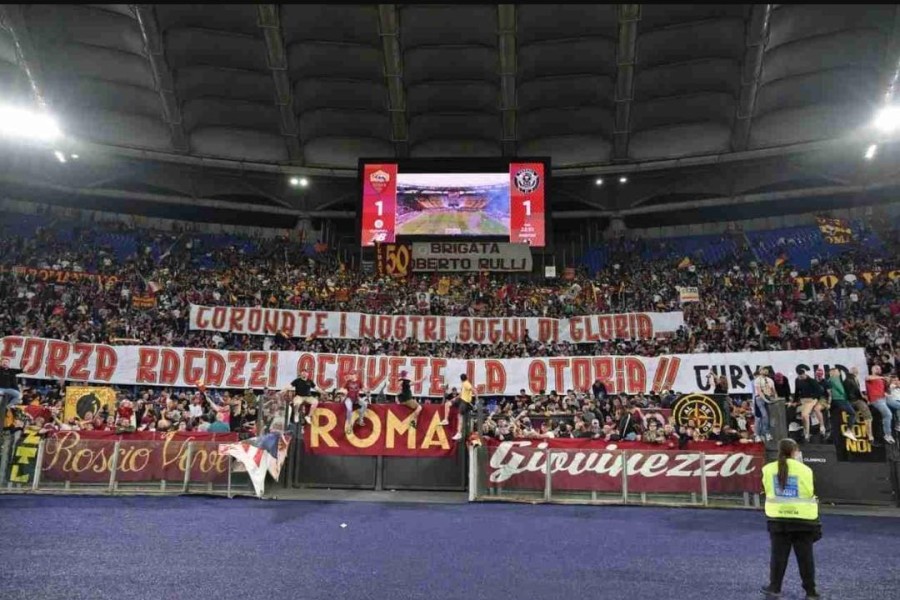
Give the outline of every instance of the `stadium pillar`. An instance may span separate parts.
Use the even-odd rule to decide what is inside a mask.
[[[624,218],[620,217],[613,217],[610,221],[609,225],[607,229],[606,236],[608,239],[617,237],[626,233],[627,227],[624,222]]]
[[[768,405],[769,415],[769,424],[772,441],[767,444],[775,447],[781,439],[788,437],[788,427],[785,402],[783,399],[779,399]]]

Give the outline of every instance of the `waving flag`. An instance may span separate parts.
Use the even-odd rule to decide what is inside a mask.
[[[258,497],[263,496],[266,473],[271,474],[276,481],[279,477],[281,469],[286,458],[290,442],[290,436],[285,434],[271,433],[240,442],[229,444],[220,444],[218,452],[233,457],[245,467]]]

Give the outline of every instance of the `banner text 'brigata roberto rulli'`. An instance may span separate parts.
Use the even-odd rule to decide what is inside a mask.
[[[705,475],[709,493],[761,492],[761,471],[764,464],[764,446],[760,444],[744,444],[718,447],[714,442],[690,442],[688,450],[673,450],[664,446],[634,442],[619,443],[582,439],[552,439],[503,442],[486,440],[488,460],[485,466],[488,486],[519,490],[544,491],[546,483],[547,460],[549,456],[552,489],[556,491],[578,491],[621,492],[623,484],[623,469],[627,469],[628,492],[669,493],[701,493],[701,477]]]
[[[364,390],[381,389],[391,395],[399,393],[399,372],[406,370],[414,381],[422,380],[412,389],[417,396],[442,396],[444,384],[458,385],[460,374],[466,373],[480,395],[517,395],[522,388],[532,393],[569,389],[588,390],[596,378],[604,382],[609,393],[635,393],[672,389],[679,392],[711,392],[709,373],[727,376],[730,394],[750,394],[754,371],[763,366],[784,374],[793,383],[799,365],[811,369],[836,367],[844,371],[856,366],[863,375],[868,371],[863,348],[769,352],[665,355],[654,357],[624,356],[603,356],[468,360],[431,357],[367,356],[291,351],[247,352],[194,348],[173,348],[146,346],[114,346],[8,335],[0,340],[0,358],[9,358],[12,367],[23,371],[23,377],[109,384],[190,387],[202,382],[213,388],[247,389],[284,388],[302,371],[308,371],[320,390],[342,385],[348,372],[359,372]]]
[[[309,311],[255,307],[251,308],[223,306],[214,307],[190,305],[190,330],[229,332],[256,335],[274,335],[280,332],[296,338],[349,339],[372,338],[383,340],[414,339],[421,342],[444,342],[489,344],[521,342],[527,331],[531,339],[548,342],[590,343],[599,341],[653,339],[661,334],[676,332],[684,323],[683,312],[645,312],[580,316],[564,319],[530,317],[520,318],[492,318],[413,315],[378,315],[350,312]]]

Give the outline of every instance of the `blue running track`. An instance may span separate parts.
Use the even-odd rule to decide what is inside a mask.
[[[616,507],[584,507],[499,504],[446,505],[234,500],[194,497],[84,497],[0,496],[0,597],[4,600],[154,599],[467,600],[633,599],[736,600],[761,598],[756,591],[767,579],[768,539],[760,512]],[[839,600],[900,599],[900,518],[825,516],[823,541],[816,545],[819,586],[825,598]],[[803,598],[793,558],[785,582],[786,599]]]

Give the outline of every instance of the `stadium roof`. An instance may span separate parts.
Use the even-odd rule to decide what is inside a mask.
[[[551,156],[560,188],[580,208],[611,212],[674,202],[845,186],[888,185],[882,177],[859,179],[857,162],[872,139],[871,120],[892,97],[900,53],[900,21],[894,5],[659,4],[583,5],[221,5],[0,5],[0,98],[5,102],[44,103],[80,154],[94,157],[89,176],[55,175],[24,158],[1,165],[0,176],[68,190],[107,189],[106,179],[116,178],[116,191],[297,210],[353,208],[356,167],[359,156],[435,157],[448,156]],[[281,181],[286,173],[331,179],[300,206]],[[599,175],[633,173],[628,191],[616,194],[591,188]]]

